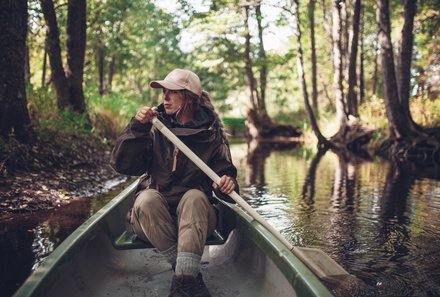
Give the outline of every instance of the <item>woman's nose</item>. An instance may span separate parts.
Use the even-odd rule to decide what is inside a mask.
[[[167,90],[166,89],[163,93],[163,99],[165,100],[169,100],[169,91]]]

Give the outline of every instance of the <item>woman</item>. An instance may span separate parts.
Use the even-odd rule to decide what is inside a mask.
[[[229,148],[223,126],[208,94],[202,89],[199,77],[193,72],[182,69],[175,69],[166,76],[164,80],[150,82],[151,88],[163,88],[163,102],[158,108],[144,107],[140,108],[132,120],[119,137],[112,153],[112,164],[116,171],[129,175],[144,175],[130,217],[130,223],[137,236],[152,243],[172,266],[175,272],[173,277],[170,296],[195,296],[199,297],[210,296],[200,273],[200,263],[206,239],[215,229],[217,219],[215,211],[209,200],[214,190],[219,197],[231,202],[230,198],[226,195],[238,189],[236,179],[237,170],[232,162]],[[152,119],[156,116],[197,155],[221,177],[219,184],[215,184],[152,125]]]

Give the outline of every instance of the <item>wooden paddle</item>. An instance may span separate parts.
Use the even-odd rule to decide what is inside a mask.
[[[228,195],[255,220],[263,226],[281,242],[296,256],[316,274],[320,279],[344,275],[350,275],[338,263],[320,249],[314,248],[295,247],[289,242],[274,228],[263,218],[241,197],[234,191]],[[156,117],[152,120],[152,124],[190,159],[200,169],[214,182],[219,184],[221,178],[195,154]]]

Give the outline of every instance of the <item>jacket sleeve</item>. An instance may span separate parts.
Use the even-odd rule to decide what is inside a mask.
[[[133,118],[118,138],[111,154],[111,166],[119,173],[128,175],[139,176],[145,173],[149,169],[152,158],[152,139],[150,133],[152,125],[151,123],[147,124],[143,124]]]
[[[237,180],[236,181],[237,175],[237,169],[233,164],[231,155],[229,147],[226,143],[222,143],[218,148],[215,154],[213,159],[211,161],[211,167],[220,177],[226,175],[234,179],[235,185],[235,191],[239,194],[239,188]],[[225,194],[220,191],[215,189],[214,191],[217,197],[218,197],[225,201],[235,203],[235,201],[226,194]]]

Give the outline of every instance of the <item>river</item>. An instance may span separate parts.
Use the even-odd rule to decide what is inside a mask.
[[[270,150],[261,146],[253,146],[250,150],[247,144],[239,143],[231,145],[234,162],[238,168],[241,194],[249,203],[294,245],[317,247],[323,250],[339,263],[350,273],[364,282],[370,290],[364,295],[385,296],[440,296],[440,216],[440,169],[432,165],[421,167],[389,163],[381,159],[368,160],[328,152],[323,155],[316,155],[313,151],[302,148],[279,148]],[[91,198],[78,199],[53,211],[30,215],[22,215],[7,221],[0,221],[0,255],[1,259],[0,296],[10,296],[33,270],[40,265],[51,251],[87,218],[113,197],[114,193]]]

